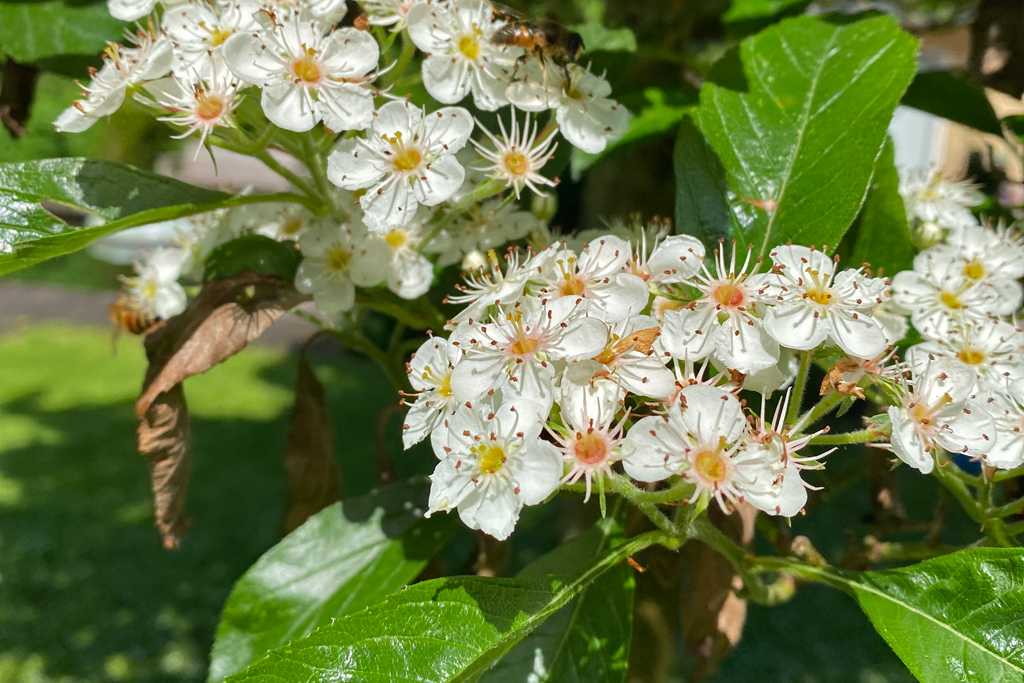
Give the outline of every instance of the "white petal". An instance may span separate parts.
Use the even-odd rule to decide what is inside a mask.
[[[685,309],[667,310],[663,316],[662,331],[659,340],[665,349],[677,360],[702,360],[716,348],[719,327],[714,310],[693,311]]]
[[[321,46],[321,59],[328,74],[333,77],[356,77],[365,75],[377,68],[379,57],[379,47],[370,33],[349,27],[335,29],[327,38]]]
[[[423,170],[422,175],[416,179],[413,185],[413,192],[417,200],[425,206],[434,206],[450,198],[461,186],[465,178],[465,170],[453,154],[446,154],[436,159],[431,163],[429,168]]]
[[[470,529],[478,529],[499,540],[504,540],[510,536],[517,522],[522,503],[507,486],[491,486],[485,494],[477,490],[468,495],[458,507],[460,518]]]
[[[884,351],[887,346],[886,337],[880,326],[866,314],[858,314],[857,319],[850,314],[844,312],[832,311],[829,316],[832,330],[832,338],[841,349],[853,357],[868,359],[876,357]]]
[[[268,85],[263,88],[261,104],[268,119],[280,128],[295,132],[303,132],[312,129],[320,119],[308,90],[304,87],[290,83]]]
[[[780,350],[778,345],[757,323],[751,324],[746,321],[739,321],[734,324],[724,324],[717,336],[716,355],[727,367],[746,375],[753,374],[778,364]]]
[[[383,164],[376,159],[371,151],[364,148],[353,138],[339,143],[328,157],[328,178],[336,185],[342,188],[351,190],[366,188],[377,183],[384,175]]]
[[[325,126],[332,131],[357,130],[365,129],[373,121],[373,98],[370,90],[355,84],[341,83],[339,84],[326,84],[320,88],[318,95],[318,107]]]
[[[355,288],[349,279],[343,279],[313,293],[314,301],[323,313],[332,317],[351,309],[355,302]]]
[[[719,437],[724,437],[729,444],[735,441],[744,431],[746,423],[739,400],[731,393],[716,387],[698,384],[685,387],[680,392],[680,401],[685,400],[682,416],[683,422],[690,433],[707,442],[717,442]]]
[[[701,262],[705,255],[705,248],[700,241],[688,235],[673,235],[664,239],[654,250],[647,262],[648,269],[653,279],[659,282],[671,283],[682,282],[693,276],[700,270]]]
[[[369,189],[360,199],[360,205],[364,212],[364,222],[370,230],[383,234],[395,227],[409,223],[413,220],[418,204],[414,194],[405,178],[398,178],[385,186]]]
[[[421,254],[410,250],[407,254],[392,261],[388,274],[387,279],[389,289],[403,299],[412,300],[424,295],[429,289],[433,280],[434,272],[433,264]]]
[[[421,2],[412,6],[407,13],[407,29],[409,37],[420,50],[426,53],[445,53],[449,45],[450,36],[439,28],[439,23],[434,15],[439,12],[448,12],[447,8],[442,5],[428,2]]]
[[[683,456],[682,451],[668,448],[664,440],[658,437],[659,432],[665,429],[667,424],[661,417],[651,416],[639,420],[628,432],[622,447],[623,464],[625,472],[636,481],[657,482],[679,473],[679,463]]]
[[[889,406],[888,413],[892,426],[892,435],[890,441],[894,453],[904,462],[925,474],[930,473],[934,467],[934,459],[917,432],[916,423],[908,416],[904,415],[897,406]]]
[[[823,317],[815,317],[815,310],[801,301],[780,302],[767,310],[763,324],[765,331],[781,345],[792,349],[807,350],[817,347],[828,337],[831,328]]]
[[[267,83],[279,80],[284,73],[284,65],[268,50],[263,48],[263,40],[255,34],[238,32],[229,37],[224,43],[221,49],[222,54],[232,73],[242,81],[261,86]]]
[[[439,102],[445,104],[455,104],[462,100],[469,92],[469,87],[472,81],[472,64],[462,59],[454,59],[442,54],[433,54],[423,60],[422,69],[423,84],[429,95]]]
[[[538,439],[525,443],[509,463],[520,489],[518,496],[524,505],[536,505],[543,502],[558,488],[563,469],[563,461],[559,450],[546,441]]]

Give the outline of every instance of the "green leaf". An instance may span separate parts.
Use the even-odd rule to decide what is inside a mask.
[[[680,90],[669,92],[660,88],[647,88],[642,92],[647,104],[630,119],[629,128],[622,138],[612,143],[602,153],[592,154],[572,147],[571,170],[572,178],[578,181],[584,172],[596,163],[633,144],[642,143],[663,136],[670,135],[687,113],[693,109],[696,102],[695,91]]]
[[[295,242],[289,240],[281,242],[259,234],[251,234],[239,237],[216,247],[207,258],[203,275],[205,280],[225,278],[231,277],[245,270],[252,270],[265,274],[278,276],[287,281],[293,280],[303,257]]]
[[[62,158],[0,165],[0,275],[47,259],[76,251],[99,237],[127,228],[201,213],[223,207],[262,202],[296,200],[296,195],[284,194],[235,197],[216,191],[198,187],[121,164],[77,158]],[[62,207],[91,216],[93,227],[69,224],[43,206],[44,201],[58,211]]]
[[[584,681],[596,683],[622,682],[626,679],[632,628],[634,582],[632,572],[626,564],[618,564],[582,590],[580,594],[523,640],[482,677],[482,683],[524,683],[531,673],[536,673],[539,662],[549,681]],[[570,572],[599,557],[622,538],[622,528],[611,518],[602,521],[577,538],[557,548],[525,568],[517,577],[525,579]]]
[[[110,42],[121,42],[129,25],[119,21],[110,16],[105,2],[82,3],[54,0],[47,2],[0,2],[0,52],[22,63],[30,63],[42,59],[67,54],[82,55],[99,53]]]
[[[681,123],[673,152],[673,159],[676,187],[675,219],[677,232],[690,234],[709,244],[720,238],[727,238],[730,233],[731,215],[724,169],[721,162],[703,135],[689,118],[685,118]]]
[[[253,681],[346,681],[350,683],[407,680],[429,683],[474,681],[526,636],[578,595],[585,587],[632,554],[653,543],[668,539],[662,532],[652,532],[627,541],[568,579],[495,579],[475,577],[443,578],[416,584],[363,611],[345,616],[279,649],[229,680],[233,683]]]
[[[971,83],[967,77],[939,71],[918,73],[903,97],[903,104],[997,136],[1002,137],[1003,132],[1001,123],[983,90]]]
[[[697,118],[701,129],[723,163],[734,198],[730,202],[734,220],[734,238],[754,244],[759,255],[784,242],[835,246],[859,211],[893,111],[914,74],[917,41],[901,30],[891,17],[879,17],[848,23],[831,23],[823,18],[800,17],[782,22],[741,43],[741,60],[749,91],[732,90],[711,82],[704,84]]]
[[[722,17],[723,23],[733,23],[745,21],[768,19],[787,12],[802,10],[806,5],[810,4],[809,0],[732,0],[731,5]]]
[[[422,516],[428,492],[422,483],[398,483],[323,509],[262,556],[237,583],[227,601],[212,650],[209,682],[219,681],[242,670],[276,648],[340,617],[360,610],[387,597],[418,575],[427,563],[453,535],[457,525],[455,518],[444,515],[426,519]]]
[[[569,27],[583,38],[586,54],[598,51],[617,52],[637,52],[637,43],[635,35],[630,28],[609,28],[604,24],[605,12],[605,0],[576,0],[577,9],[583,16],[584,22],[580,24],[575,24]]]
[[[902,197],[899,193],[899,177],[894,162],[894,149],[891,139],[887,138],[875,165],[875,169],[858,222],[854,247],[848,266],[857,267],[864,263],[890,277],[899,271],[911,268],[916,251],[911,236]]]

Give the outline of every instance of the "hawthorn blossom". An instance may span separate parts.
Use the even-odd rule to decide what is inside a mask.
[[[621,459],[621,446],[624,440],[623,429],[627,415],[615,423],[615,415],[618,408],[617,402],[604,400],[600,397],[595,400],[585,400],[563,404],[562,420],[565,425],[564,429],[548,430],[559,444],[567,470],[560,483],[574,483],[584,478],[586,488],[584,502],[590,499],[593,480],[597,479],[599,483],[606,477],[612,475],[612,465]]]
[[[485,127],[481,128],[494,146],[493,151],[473,140],[472,143],[489,164],[482,169],[492,178],[501,180],[514,189],[518,200],[524,187],[528,188],[536,195],[545,195],[540,186],[555,187],[558,180],[548,178],[540,173],[540,169],[552,158],[557,148],[555,134],[549,134],[538,141],[538,123],[534,120],[532,129],[529,111],[526,115],[521,130],[516,119],[516,109],[511,107],[511,133],[506,130],[502,118],[498,116],[498,125],[501,133],[500,137],[492,133]]]
[[[779,358],[779,345],[763,329],[756,307],[770,301],[772,297],[768,294],[771,274],[748,274],[752,250],[748,249],[746,259],[737,271],[735,244],[727,267],[722,247],[714,250],[716,274],[712,274],[705,263],[693,284],[701,295],[685,307],[663,311],[663,346],[676,358],[698,360],[713,354],[729,368],[745,374],[752,374],[776,365]]]
[[[608,97],[611,93],[611,88],[606,79],[591,73],[588,69],[574,63],[568,65],[564,71],[556,68],[533,68],[523,80],[515,80],[506,91],[506,95],[513,105],[527,111],[555,110],[556,120],[562,133],[570,143],[585,152],[596,154],[604,150],[610,140],[619,138],[626,132],[630,116],[626,108]]]
[[[209,78],[184,79],[176,76],[147,83],[145,88],[156,104],[168,110],[170,114],[157,119],[187,128],[184,132],[172,137],[176,139],[184,138],[196,132],[200,133],[200,146],[204,143],[208,135],[217,127],[233,125],[233,113],[238,102],[239,83],[226,68],[220,71],[214,70]]]
[[[495,198],[475,205],[454,221],[423,248],[427,252],[441,254],[437,264],[444,266],[456,263],[466,255],[474,251],[484,252],[523,238],[538,229],[540,223],[532,213],[500,198]]]
[[[541,296],[551,298],[567,297],[574,298],[582,297],[586,308],[608,322],[615,323],[637,314],[646,306],[648,299],[647,284],[639,277],[623,270],[632,253],[629,244],[620,238],[610,235],[604,235],[590,242],[579,255],[567,246],[562,246],[548,262],[540,277],[544,281],[538,291]]]
[[[242,80],[262,88],[261,104],[268,120],[286,130],[300,132],[310,130],[321,120],[328,129],[336,131],[366,128],[373,116],[373,93],[366,87],[378,65],[379,47],[370,34],[351,27],[328,30],[307,10],[282,10],[277,13],[261,12],[255,15],[262,31],[234,33],[223,45],[223,55],[233,73]]]
[[[925,474],[930,473],[934,467],[933,449],[939,447],[950,452],[981,456],[995,443],[995,427],[991,416],[980,406],[969,405],[969,399],[975,387],[975,372],[959,362],[939,361],[929,364],[921,373],[915,373],[912,390],[906,386],[900,405],[888,407],[888,415],[892,424],[891,449],[904,462]]]
[[[594,357],[605,345],[605,325],[598,319],[578,316],[579,300],[567,297],[543,301],[526,296],[489,321],[461,323],[450,337],[465,351],[452,376],[452,388],[459,401],[473,401],[487,393],[499,389],[511,395],[525,397],[550,409],[553,402],[553,387],[556,370],[552,361]]]
[[[983,404],[985,411],[993,418],[995,433],[995,443],[989,445],[982,456],[985,464],[1002,469],[1012,469],[1024,465],[1024,378],[1017,378],[1000,391],[991,393],[990,397]]]
[[[157,4],[158,0],[107,0],[108,12],[117,20],[132,22],[141,19],[152,12]],[[162,4],[166,6],[175,4],[175,0],[163,0]]]
[[[457,509],[461,519],[470,529],[478,529],[501,541],[513,532],[523,506],[540,504],[558,488],[562,474],[562,455],[554,445],[540,438],[543,417],[547,411],[527,400],[512,400],[499,404],[492,400],[482,400],[473,405],[460,407],[452,417],[445,419],[447,438],[437,454],[441,460],[431,477],[428,517],[437,512]]]
[[[903,198],[908,219],[912,220],[916,219],[928,223],[933,223],[944,229],[957,228],[976,224],[976,220],[969,207],[976,206],[982,203],[984,198],[974,185],[967,181],[956,182],[943,179],[939,173],[926,169],[917,169],[901,175],[899,191]]]
[[[432,98],[443,104],[455,104],[472,92],[475,107],[485,111],[493,111],[508,103],[504,93],[508,83],[508,77],[518,52],[493,43],[491,39],[503,22],[495,19],[492,5],[485,0],[451,0],[446,3],[423,2],[415,4],[409,9],[406,18],[409,37],[417,47],[427,55],[422,64],[423,85]]]
[[[665,284],[685,283],[699,272],[705,253],[704,245],[698,240],[688,235],[657,235],[653,241],[654,246],[648,256],[647,249],[647,231],[641,231],[641,237],[625,267],[626,271],[638,276],[650,287]]]
[[[418,3],[427,0],[365,0],[360,4],[368,16],[368,20],[371,25],[386,26],[393,32],[401,31],[406,25],[407,14],[412,7]]]
[[[442,425],[442,418],[453,414],[457,404],[450,383],[452,370],[461,355],[461,351],[442,337],[430,337],[415,351],[407,365],[409,381],[415,391],[415,401],[410,404],[403,425],[403,444],[406,449],[421,441]]]
[[[355,286],[371,287],[381,283],[385,278],[390,258],[387,247],[379,240],[367,239],[363,227],[349,223],[341,226],[325,222],[305,230],[299,240],[299,245],[304,258],[296,272],[295,284],[298,291],[312,296],[319,309],[326,315],[332,317],[351,309],[355,303]]]
[[[887,347],[886,337],[880,325],[871,318],[871,309],[888,298],[887,281],[864,276],[859,270],[849,269],[835,273],[835,262],[820,251],[795,245],[775,247],[771,254],[774,265],[772,271],[776,276],[776,301],[765,313],[763,325],[766,332],[781,345],[798,350],[810,350],[830,339],[846,353],[861,358],[875,357]]]
[[[464,305],[463,310],[450,321],[450,330],[465,322],[472,323],[474,319],[479,320],[485,317],[487,309],[492,306],[497,307],[513,302],[521,296],[533,269],[533,264],[537,257],[529,256],[521,262],[519,249],[510,247],[505,256],[505,271],[493,249],[488,251],[486,264],[466,274],[462,285],[456,285],[456,289],[462,293],[447,295],[444,303]]]
[[[391,254],[390,266],[386,279],[389,289],[401,298],[411,300],[426,294],[434,278],[434,265],[419,251],[421,239],[422,225],[418,220],[405,225],[393,228],[380,238],[389,247]]]
[[[134,48],[111,44],[104,50],[104,61],[102,67],[93,73],[88,86],[82,86],[84,98],[77,100],[56,119],[53,125],[58,132],[78,133],[88,129],[100,118],[111,114],[118,110],[124,101],[128,87],[142,82],[161,78],[169,72],[172,60],[171,44],[162,36],[152,31],[140,30],[132,39]]]
[[[125,280],[125,293],[132,308],[142,313],[164,319],[172,317],[182,312],[187,305],[187,297],[184,289],[178,281],[189,254],[181,248],[159,248],[144,256],[135,266],[136,276]]]
[[[952,327],[946,335],[911,347],[907,352],[907,360],[911,367],[921,372],[931,362],[945,359],[957,361],[970,367],[975,373],[979,389],[997,392],[1004,391],[1008,383],[1024,376],[1024,333],[1013,325],[1004,321],[992,320],[981,324]]]
[[[255,15],[262,9],[262,4],[256,0],[189,0],[166,9],[161,19],[161,26],[174,48],[174,57],[171,68],[176,77],[189,78],[193,73],[203,77],[209,76],[212,69],[227,69],[221,50],[228,38],[239,32],[250,33],[260,28]]]
[[[950,232],[946,244],[936,245],[917,257],[915,261],[926,259],[932,262],[927,268],[952,271],[960,269],[966,280],[992,293],[988,311],[998,315],[1009,315],[1019,309],[1024,299],[1024,288],[1018,280],[1024,275],[1024,248],[1018,238],[1004,229],[997,232],[988,227],[976,226],[967,226]]]
[[[350,190],[367,189],[360,199],[366,225],[375,232],[384,233],[393,227],[405,224],[413,220],[419,205],[434,206],[449,198],[462,184],[465,171],[454,156],[467,142],[474,125],[470,112],[458,107],[446,107],[430,114],[405,102],[392,101],[385,104],[377,111],[366,138],[351,138],[340,141],[328,159],[328,177],[335,185]]]

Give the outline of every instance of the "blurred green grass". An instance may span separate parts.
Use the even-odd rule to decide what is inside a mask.
[[[0,683],[41,683],[52,681],[199,681],[205,678],[207,659],[218,615],[232,584],[262,552],[279,540],[286,488],[282,460],[290,420],[296,358],[283,350],[254,346],[209,372],[185,382],[194,431],[195,470],[187,508],[198,521],[179,552],[162,551],[154,528],[146,463],[135,453],[133,405],[144,373],[144,356],[137,338],[122,338],[116,356],[112,353],[109,333],[102,330],[37,324],[0,337],[0,617]],[[344,355],[313,363],[327,390],[348,495],[357,495],[375,485],[375,426],[378,413],[396,398],[383,373],[364,358]],[[434,460],[418,450],[399,456],[398,421],[393,419],[386,443],[404,477]]]

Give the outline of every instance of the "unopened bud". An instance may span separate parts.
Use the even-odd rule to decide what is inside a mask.
[[[534,194],[531,203],[531,211],[537,219],[543,222],[547,222],[554,218],[558,209],[558,202],[557,195],[552,192],[544,194]]]
[[[479,250],[473,250],[466,254],[462,262],[461,266],[464,271],[473,271],[485,268],[488,262],[487,257],[484,253]]]
[[[912,240],[918,249],[923,250],[942,242],[945,236],[945,230],[939,224],[929,221],[921,221],[912,229]]]

